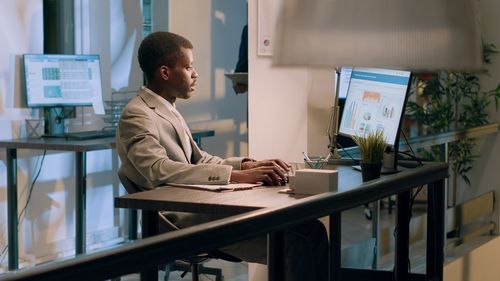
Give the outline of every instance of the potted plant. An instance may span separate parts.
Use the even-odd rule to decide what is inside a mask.
[[[360,163],[363,181],[368,181],[374,179],[379,178],[381,171],[383,156],[387,146],[384,135],[382,131],[377,131],[366,134],[363,136],[354,136],[353,141],[358,145],[361,159],[360,158]]]
[[[480,76],[490,73],[485,69],[481,72],[462,72],[444,71],[429,73],[417,73],[414,78],[413,100],[408,101],[407,113],[408,117],[424,127],[423,134],[433,134],[447,132],[455,130],[472,128],[490,123],[489,112],[492,102],[498,111],[500,97],[500,83],[493,89],[485,91],[481,88]],[[476,155],[477,139],[470,137],[465,137],[449,145],[448,150],[452,171],[451,177],[453,189],[456,189],[457,180],[459,174],[467,185],[471,185],[468,173],[472,169],[474,160],[479,156]],[[438,146],[434,146],[429,149],[419,151],[422,158],[429,160],[442,160],[442,153]],[[483,59],[485,67],[491,63],[491,56],[498,53],[497,47],[493,44],[483,43]]]

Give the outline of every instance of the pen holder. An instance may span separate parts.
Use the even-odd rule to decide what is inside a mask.
[[[25,119],[26,137],[29,138],[40,138],[44,133],[44,120],[42,119]]]
[[[312,159],[310,160],[305,160],[306,168],[315,169],[323,169],[324,167],[328,162],[328,160],[324,159]]]

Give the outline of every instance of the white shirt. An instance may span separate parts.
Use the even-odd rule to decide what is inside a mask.
[[[187,150],[185,152],[189,161],[189,163],[192,155],[192,149],[190,139],[191,133],[189,128],[187,124],[182,116],[175,107],[175,103],[173,104],[172,104],[168,101],[152,91],[148,88],[144,86],[142,86],[142,90],[143,90],[154,97],[156,99],[167,107],[177,118],[181,124],[184,129],[185,138],[183,139],[187,142],[183,143],[183,147]]]

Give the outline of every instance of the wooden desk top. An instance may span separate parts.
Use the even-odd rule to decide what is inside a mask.
[[[109,137],[107,138],[101,138],[82,140],[68,140],[64,138],[26,138],[16,139],[0,140],[0,148],[23,149],[53,150],[64,151],[72,151],[79,152],[111,149],[115,147],[115,137]],[[214,130],[199,130],[197,131],[193,131],[192,134],[194,139],[199,138],[214,136]]]
[[[178,211],[201,213],[226,214],[226,215],[242,213],[262,208],[271,207],[276,207],[292,203],[307,196],[278,193],[279,190],[285,188],[285,186],[271,187],[260,187],[248,190],[216,192],[169,186],[157,188],[153,190],[131,194],[115,198],[115,207],[138,209]],[[351,166],[329,166],[330,169],[339,169],[339,192],[350,190],[360,185],[362,181],[360,172],[353,170]]]
[[[115,142],[115,137],[110,137],[108,138],[100,138],[84,140],[67,140],[63,138],[28,138],[4,140],[0,140],[0,148],[27,149],[52,150],[67,151],[72,151],[79,152],[101,150],[114,148]]]

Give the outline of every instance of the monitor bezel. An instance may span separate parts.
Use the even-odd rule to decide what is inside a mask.
[[[101,101],[103,99],[103,95],[102,72],[100,54],[42,54],[28,53],[23,55],[22,63],[23,81],[23,93],[26,103],[27,107],[32,108],[62,107],[71,107],[80,106],[89,107],[94,105],[92,101],[87,101],[79,103],[72,102],[44,103],[30,103],[28,96],[27,78],[26,67],[26,59],[32,56],[48,57],[57,58],[59,57],[64,58],[85,58],[92,57],[97,59],[99,67],[100,97]]]

